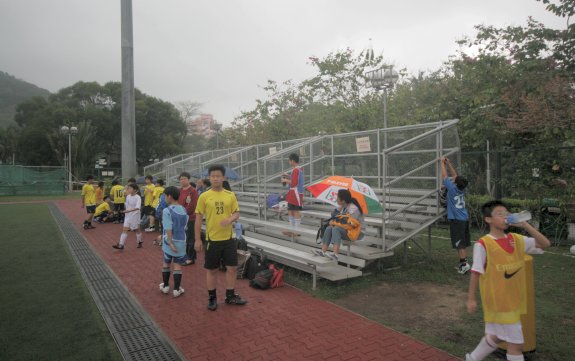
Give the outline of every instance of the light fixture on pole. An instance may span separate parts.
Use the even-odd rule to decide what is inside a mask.
[[[78,130],[78,128],[74,126],[70,127],[66,126],[61,126],[60,130],[63,135],[68,135],[68,181],[69,189],[70,193],[73,189],[72,182],[72,172],[71,151],[71,136],[77,134]]]
[[[393,66],[384,67],[366,73],[365,75],[368,82],[368,85],[379,91],[383,89],[384,91],[384,97],[383,101],[384,109],[384,121],[383,128],[386,130],[388,126],[387,113],[387,107],[388,89],[392,89],[394,85],[398,80],[399,76],[398,72],[393,69]],[[387,139],[386,132],[384,132],[384,148],[387,148]]]

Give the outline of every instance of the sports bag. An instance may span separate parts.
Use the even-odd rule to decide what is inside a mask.
[[[275,272],[270,269],[266,269],[259,271],[255,276],[250,282],[250,286],[257,289],[261,289],[264,290],[270,288],[270,284],[273,277],[274,273]]]
[[[275,288],[284,286],[284,282],[283,278],[284,270],[283,268],[277,269],[273,264],[269,264],[269,269],[273,271],[273,275],[271,280],[270,281],[270,286],[271,288]]]
[[[249,251],[238,249],[237,252],[238,257],[237,274],[237,279],[242,279],[246,276],[247,266],[248,263],[251,256],[251,254]]]
[[[265,262],[265,257],[262,253],[258,254],[256,250],[253,250],[250,257],[247,262],[245,272],[244,278],[246,278],[250,280],[254,279],[256,275],[259,271],[267,269]]]
[[[343,214],[336,216],[336,218],[329,223],[332,225],[337,226],[345,229],[347,233],[347,237],[352,241],[354,241],[358,239],[361,232],[361,223],[356,219],[352,217],[348,214]]]

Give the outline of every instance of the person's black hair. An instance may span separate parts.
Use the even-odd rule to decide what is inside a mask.
[[[135,184],[136,183],[136,179],[134,178],[129,178],[128,180],[128,184],[133,183]]]
[[[347,189],[339,189],[338,192],[337,197],[341,200],[348,204],[352,204],[356,205],[359,210],[361,214],[363,214],[363,210],[359,203],[356,199],[352,197],[351,192]]]
[[[467,177],[461,176],[460,175],[455,178],[454,182],[458,189],[462,191],[467,187],[468,183]]]
[[[88,175],[86,178],[87,182],[89,180],[93,180],[94,178],[94,176],[92,175]]]
[[[191,177],[190,173],[186,172],[182,172],[182,174],[181,172],[178,178],[179,179],[183,177],[188,178],[188,181]]]
[[[211,183],[208,178],[204,178],[206,179],[203,179],[204,186],[207,188],[211,187]]]
[[[222,187],[226,190],[230,191],[231,192],[232,190],[230,184],[227,180],[224,180],[222,184]]]
[[[145,176],[145,179],[150,179],[148,180],[153,181],[153,176],[149,175]]]
[[[160,186],[164,186],[164,181],[161,179],[157,179],[156,182],[156,184],[159,184]]]
[[[483,217],[491,217],[492,215],[493,210],[497,207],[506,207],[504,208],[509,209],[508,207],[503,201],[499,200],[493,200],[484,204],[481,208],[482,213]]]
[[[225,176],[225,167],[222,165],[211,165],[208,169],[208,175],[215,171],[221,171],[222,175]]]
[[[118,185],[119,184],[119,180],[117,179],[113,179],[111,185],[112,183],[112,186]]]
[[[133,189],[137,192],[139,191],[139,188],[137,184],[135,183],[130,183],[126,186],[129,187],[131,187]]]
[[[103,188],[105,183],[103,181],[99,181],[98,183],[98,187]]]
[[[177,201],[179,198],[180,192],[178,188],[174,186],[168,186],[164,191],[164,193],[167,197],[168,195],[170,196],[175,200]]]
[[[291,153],[288,158],[289,160],[293,160],[295,163],[299,163],[300,159],[298,154],[296,153]]]

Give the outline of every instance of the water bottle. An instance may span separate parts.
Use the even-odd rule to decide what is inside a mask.
[[[235,233],[236,239],[241,239],[242,237],[243,226],[242,225],[240,222],[236,222],[234,226]]]
[[[506,218],[506,223],[511,225],[512,224],[516,224],[527,221],[531,220],[531,214],[530,212],[525,210],[518,213],[509,214]]]

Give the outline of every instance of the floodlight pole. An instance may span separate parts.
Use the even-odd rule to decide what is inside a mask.
[[[73,126],[72,127],[66,126],[62,126],[60,129],[61,133],[68,136],[68,188],[71,193],[73,191],[72,176],[71,150],[71,139],[72,135],[74,135],[78,132],[78,128]]]
[[[121,39],[122,61],[122,97],[121,120],[122,126],[121,155],[122,178],[125,180],[135,176],[137,172],[136,157],[135,113],[134,88],[134,70],[133,47],[132,0],[121,0]]]

